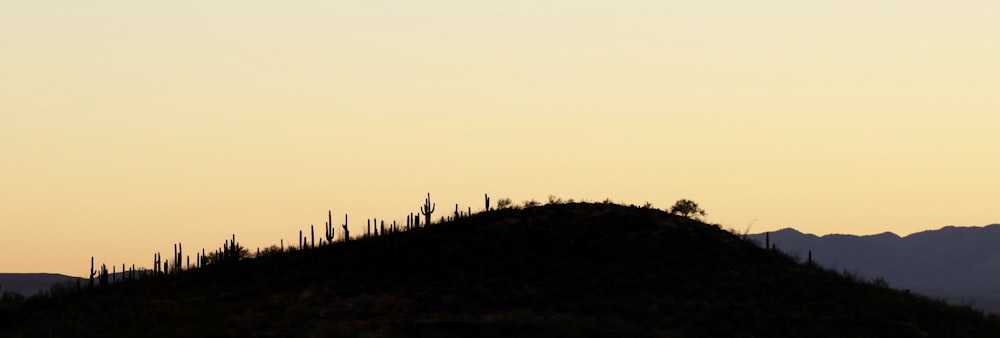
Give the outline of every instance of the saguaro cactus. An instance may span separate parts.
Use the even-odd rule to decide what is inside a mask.
[[[239,261],[242,257],[242,252],[244,248],[239,245],[235,240],[235,234],[233,233],[231,241],[226,241],[223,248],[222,253],[222,261],[229,262],[234,262]]]
[[[334,229],[332,223],[332,211],[328,211],[328,221],[326,224],[326,231],[325,236],[327,240],[328,245],[332,244],[335,236]]]
[[[154,275],[157,275],[162,273],[163,271],[160,270],[161,264],[161,258],[160,253],[156,253],[154,256]]]
[[[90,288],[93,288],[94,284],[94,277],[96,276],[96,272],[94,269],[94,258],[92,255],[91,262],[90,273],[89,284]]]
[[[106,267],[106,264],[102,264],[101,269],[101,273],[99,278],[100,280],[100,284],[103,288],[103,286],[107,286],[109,282],[109,276],[108,271]]]
[[[484,194],[485,200],[485,211],[490,211],[490,199],[488,195],[489,194]]]
[[[348,227],[348,214],[345,213],[345,222],[342,226],[344,231],[344,239],[346,243],[348,240],[349,242],[350,238]]]
[[[426,199],[424,204],[421,208],[420,212],[424,215],[426,220],[425,225],[430,225],[431,221],[431,214],[435,211],[436,207],[436,203],[432,205],[429,192]]]
[[[182,247],[181,243],[174,244],[174,265],[172,270],[175,272],[181,271],[183,266],[182,265],[183,260]]]

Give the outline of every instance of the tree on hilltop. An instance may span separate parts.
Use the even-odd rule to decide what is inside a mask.
[[[690,217],[705,216],[706,214],[705,210],[701,209],[696,202],[686,199],[679,200],[671,207],[670,212],[672,214],[676,214],[680,215],[684,217]]]

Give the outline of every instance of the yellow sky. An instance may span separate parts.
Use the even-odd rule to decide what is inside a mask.
[[[743,230],[751,221],[753,233],[791,226],[812,233],[907,233],[949,225],[983,225],[999,222],[1000,124],[1000,1],[781,0],[761,1],[294,1],[174,1],[153,3],[133,1],[12,0],[0,5],[0,272],[53,272],[85,276],[91,255],[100,263],[150,266],[154,252],[172,253],[172,243],[182,242],[187,250],[217,247],[233,233],[249,248],[297,241],[298,231],[316,223],[320,234],[329,208],[338,222],[349,212],[354,233],[361,233],[366,217],[403,220],[431,192],[442,216],[452,212],[455,203],[481,210],[483,193],[520,200],[550,196],[668,206],[677,199],[690,197],[710,212],[707,220]]]

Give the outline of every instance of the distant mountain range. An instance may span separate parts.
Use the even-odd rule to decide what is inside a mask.
[[[811,251],[813,261],[825,267],[849,271],[867,279],[883,278],[891,287],[910,290],[930,296],[945,299],[953,303],[971,306],[1000,314],[1000,223],[983,227],[964,227],[948,226],[941,229],[921,232],[902,237],[890,232],[864,236],[834,234],[822,236],[802,233],[794,229],[788,228],[769,233],[769,243],[781,250],[806,261]],[[764,233],[749,235],[764,246],[768,235]]]
[[[53,284],[62,283],[74,283],[80,277],[73,277],[59,274],[37,273],[0,273],[0,293],[5,292],[19,293],[25,296],[31,296],[41,291],[48,291]]]

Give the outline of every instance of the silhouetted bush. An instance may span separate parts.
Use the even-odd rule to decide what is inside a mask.
[[[512,208],[513,204],[512,200],[509,198],[502,198],[497,201],[497,209],[500,210],[508,209]]]
[[[562,199],[554,195],[549,195],[547,205],[554,205],[563,204],[564,202]]]
[[[259,256],[262,257],[272,256],[279,255],[283,253],[283,251],[279,246],[275,245],[271,245],[271,246],[266,248],[262,250],[261,251]]]

